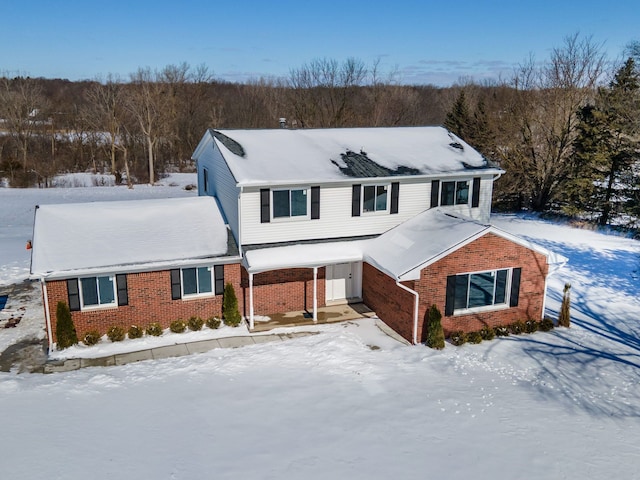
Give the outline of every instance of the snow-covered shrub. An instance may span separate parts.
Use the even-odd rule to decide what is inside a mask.
[[[144,333],[144,329],[136,325],[131,325],[128,330],[128,335],[129,339],[137,339],[142,337]]]
[[[224,288],[223,309],[223,320],[226,325],[236,327],[240,325],[242,318],[238,309],[238,302],[233,285],[231,283],[227,283]]]
[[[452,333],[451,333],[449,337],[450,342],[454,345],[459,346],[467,342],[467,335],[465,332],[461,331],[457,331]]]
[[[533,333],[537,331],[539,326],[538,322],[532,319],[528,319],[530,320],[525,321],[525,332],[528,333]]]
[[[509,336],[509,327],[505,326],[497,326],[493,329],[496,336],[501,337],[505,336]]]
[[[107,331],[107,335],[109,339],[113,342],[119,342],[125,339],[125,331],[122,327],[116,326],[111,326]]]
[[[474,344],[478,344],[482,342],[483,338],[480,332],[479,331],[475,331],[467,334],[467,342],[470,343]]]
[[[517,321],[509,325],[509,330],[511,334],[518,335],[524,333],[525,329],[525,324],[521,321]]]
[[[539,330],[544,332],[548,332],[554,328],[554,323],[552,319],[548,317],[544,317],[542,321],[540,322],[539,326]]]
[[[95,330],[92,330],[88,332],[83,336],[83,343],[88,346],[92,346],[97,344],[101,340],[101,336],[102,336],[99,332]]]
[[[211,329],[215,329],[219,328],[221,324],[221,320],[219,318],[215,317],[209,317],[206,321],[206,326]]]
[[[169,329],[174,333],[183,333],[186,329],[187,325],[184,321],[179,319],[172,322],[171,323]]]
[[[441,324],[441,313],[436,305],[432,305],[427,314],[428,318],[426,345],[431,348],[436,349],[443,349],[445,345],[443,328]]]
[[[57,347],[61,349],[67,348],[78,343],[78,340],[76,331],[69,307],[66,302],[61,301],[57,303],[56,318],[56,329]]]
[[[196,316],[191,316],[188,321],[188,325],[189,329],[193,331],[197,331],[201,330],[204,324],[204,320],[200,317]]]
[[[494,329],[488,326],[484,326],[479,332],[483,340],[489,341],[494,339],[496,335]]]
[[[147,326],[145,330],[147,334],[147,335],[156,336],[161,336],[163,332],[163,330],[161,326],[158,322],[152,322]]]

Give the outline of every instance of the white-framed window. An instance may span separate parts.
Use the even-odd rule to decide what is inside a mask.
[[[389,207],[389,194],[390,184],[377,184],[373,185],[362,185],[362,213],[383,212],[387,212]]]
[[[115,276],[97,276],[95,277],[85,277],[79,279],[79,289],[80,305],[81,309],[105,307],[117,305],[117,294]]]
[[[271,203],[272,207],[272,219],[308,219],[310,210],[310,197],[308,188],[296,188],[294,189],[277,189],[271,190],[272,199]]]
[[[222,295],[224,291],[224,265],[216,265],[214,266],[205,266],[176,269],[171,271],[171,281],[172,299],[189,298],[203,296]]]
[[[440,205],[459,205],[463,204],[465,205],[469,203],[469,196],[470,180],[459,180],[455,181],[445,181],[441,182]]]
[[[500,269],[462,274],[455,275],[455,290],[454,311],[456,312],[505,305],[506,306],[509,300],[508,294],[510,288],[512,269]]]

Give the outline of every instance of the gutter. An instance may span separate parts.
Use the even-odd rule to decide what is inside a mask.
[[[45,314],[45,319],[47,331],[48,339],[48,354],[52,352],[53,348],[52,328],[51,323],[51,319],[48,299],[48,295],[46,283],[44,277],[40,277],[40,281],[42,288],[44,300]]]
[[[413,345],[417,345],[418,343],[417,339],[418,329],[419,300],[419,293],[411,289],[400,283],[400,281],[396,279],[396,285],[406,291],[410,293],[415,296],[414,305],[414,315],[413,332],[413,336],[412,341]]]

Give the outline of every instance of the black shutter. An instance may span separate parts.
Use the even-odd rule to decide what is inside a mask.
[[[473,179],[472,194],[472,207],[475,207],[474,208],[479,206],[480,186],[481,178],[479,177],[474,177]]]
[[[173,269],[170,271],[171,283],[171,290],[172,300],[176,300],[181,298],[181,278],[179,269]]]
[[[399,198],[399,182],[393,182],[391,185],[391,198],[390,213],[393,214],[397,214],[399,205],[398,206]]]
[[[222,295],[224,291],[224,265],[214,265],[214,279],[215,283],[214,290],[215,295]]]
[[[455,295],[456,279],[456,275],[447,276],[446,299],[445,308],[445,316],[452,316],[454,312],[455,304]]]
[[[117,296],[118,306],[124,306],[128,305],[128,297],[127,278],[127,274],[116,274]]]
[[[510,299],[509,306],[514,307],[518,306],[521,275],[521,268],[514,268],[512,272]]]
[[[352,217],[360,216],[361,187],[360,183],[352,186]]]
[[[68,279],[67,281],[68,299],[69,307],[71,311],[80,311],[80,303],[79,290],[78,279]]]
[[[315,186],[311,188],[311,219],[320,219],[320,186]]]
[[[438,206],[440,181],[438,180],[432,180],[431,185],[431,199],[430,208],[433,208]]]
[[[270,223],[270,189],[261,189],[260,191],[261,219],[261,223]]]

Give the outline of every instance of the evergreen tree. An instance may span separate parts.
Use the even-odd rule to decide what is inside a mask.
[[[74,323],[73,322],[70,310],[68,306],[65,302],[61,301],[57,303],[56,316],[56,329],[57,347],[61,349],[67,348],[78,343],[78,340]]]
[[[438,349],[443,349],[445,346],[443,328],[441,324],[441,313],[436,305],[432,305],[427,313],[427,332],[426,345],[431,348]]]
[[[238,302],[233,285],[231,283],[227,283],[224,288],[223,301],[223,320],[226,325],[235,327],[239,325],[241,321],[241,316],[238,309]]]
[[[464,90],[461,90],[456,100],[453,105],[451,110],[447,114],[443,126],[456,135],[466,141],[470,141],[469,136],[471,134],[472,127],[471,129],[472,122],[467,103]]]

